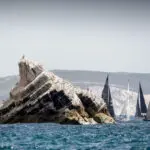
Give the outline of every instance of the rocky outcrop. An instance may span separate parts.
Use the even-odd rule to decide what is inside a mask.
[[[19,61],[19,68],[20,80],[10,92],[10,98],[3,105],[0,109],[0,123],[13,123],[48,122],[62,123],[77,124],[85,124],[108,123],[113,123],[114,121],[110,116],[107,110],[106,104],[104,102],[100,97],[96,97],[93,93],[87,90],[83,90],[77,87],[75,87],[69,82],[60,78],[51,72],[46,71],[39,63],[23,58]]]
[[[4,102],[3,100],[0,100],[0,107],[2,107]]]

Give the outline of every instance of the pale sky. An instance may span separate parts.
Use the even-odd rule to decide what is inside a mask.
[[[110,1],[106,0],[100,1],[102,0],[75,0],[77,1],[69,0],[60,0],[62,1],[54,0],[40,0],[4,0],[0,2],[0,76],[2,76],[18,74],[18,68],[17,63],[23,54],[28,58],[41,62],[45,67],[47,69],[57,69],[80,70],[91,70],[111,72],[131,72],[150,73],[150,1],[146,0],[112,0]]]

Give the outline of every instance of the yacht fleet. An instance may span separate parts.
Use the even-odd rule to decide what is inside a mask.
[[[112,100],[110,88],[109,81],[109,75],[107,75],[106,79],[102,93],[102,97],[104,100],[108,108],[110,114],[114,119],[119,120],[128,121],[132,119],[141,119],[145,121],[150,121],[150,101],[148,107],[148,109],[145,103],[145,99],[144,97],[142,87],[140,82],[139,84],[139,88],[137,100],[136,105],[136,109],[135,116],[130,116],[129,111],[129,101],[131,101],[130,97],[128,96],[128,98],[124,105],[123,109],[122,110],[122,114],[121,112],[120,116],[116,116],[115,113],[113,105],[113,101]],[[130,88],[129,87],[129,79],[128,81],[128,95],[129,95]]]

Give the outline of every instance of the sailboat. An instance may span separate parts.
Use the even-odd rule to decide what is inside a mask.
[[[145,119],[144,117],[144,121],[150,121],[150,101],[149,103],[147,113]]]
[[[129,96],[130,92],[129,81],[128,79],[128,83],[127,96],[128,96],[127,100],[124,105],[120,115],[120,119],[125,121],[129,121],[130,119],[129,111],[129,107],[130,95]]]
[[[113,104],[110,90],[109,83],[109,76],[108,74],[105,82],[104,88],[102,92],[102,97],[104,100],[107,106],[109,112],[112,117],[115,118],[115,114]]]
[[[139,83],[139,89],[137,102],[136,106],[136,110],[135,117],[139,118],[142,117],[146,116],[147,111],[147,107],[146,106],[144,97],[141,85],[141,83]]]

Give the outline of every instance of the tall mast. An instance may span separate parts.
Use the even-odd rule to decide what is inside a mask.
[[[108,94],[108,104],[110,104],[110,102],[109,95],[110,97],[109,92],[109,73],[107,74],[108,86],[108,92],[107,90]]]

